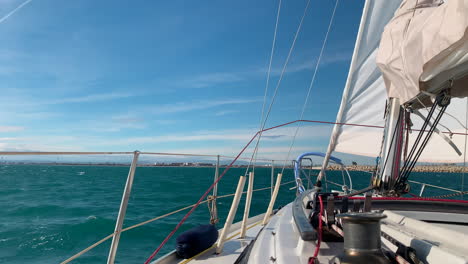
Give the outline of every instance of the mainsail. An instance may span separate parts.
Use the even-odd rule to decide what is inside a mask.
[[[451,84],[450,91],[451,96],[464,97],[468,96],[468,77],[467,73],[468,67],[468,1],[416,0],[406,0],[396,12],[393,19],[386,26],[381,40],[377,57],[377,64],[382,71],[389,97],[398,98],[402,104],[414,99],[422,92],[437,93],[444,84],[443,81],[456,80]],[[442,82],[432,82],[439,77]]]
[[[379,51],[379,47],[384,30],[388,31],[390,26],[400,17],[393,17],[404,7],[411,3],[415,5],[414,1],[384,0],[368,0],[365,4],[349,72],[335,126],[333,130],[326,156],[321,171],[328,165],[328,158],[334,151],[372,157],[378,157],[381,151],[383,136],[383,129],[373,128],[374,126],[383,127],[385,123],[384,115],[388,96],[385,85],[389,78],[383,78],[381,71],[377,65],[377,55]],[[460,153],[465,153],[467,110],[468,102],[466,98],[453,98],[451,102],[437,127],[440,133],[434,133],[418,161],[427,162],[463,162],[466,158]],[[427,109],[423,107],[411,114],[412,132],[409,136],[409,144],[412,144],[417,133],[424,121],[420,116],[427,116]],[[447,69],[436,66],[432,72],[423,76],[433,76],[437,72],[442,73]],[[428,107],[432,105],[430,99],[419,103]],[[353,124],[367,125],[370,127],[346,125]],[[409,97],[401,98],[400,102],[404,103]],[[420,13],[419,9],[411,9],[416,14]],[[444,65],[453,65],[444,60]],[[459,61],[462,62],[463,56],[458,56]],[[455,54],[468,54],[461,51]],[[426,3],[434,1],[418,1]],[[449,1],[453,2],[467,2],[465,1]],[[392,42],[386,43],[391,46]]]

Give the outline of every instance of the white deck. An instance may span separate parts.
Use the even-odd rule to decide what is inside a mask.
[[[272,217],[270,221],[258,238],[250,255],[249,263],[272,263],[269,259],[275,259],[277,263],[294,263],[307,264],[309,259],[313,254],[315,249],[316,243],[311,241],[303,241],[300,237],[296,229],[292,214],[292,202],[279,211],[276,215]],[[320,263],[328,263],[337,255],[343,251],[343,243],[321,243],[320,253],[318,259]]]
[[[433,224],[424,222],[390,211],[383,211],[387,218],[382,221],[381,230],[405,245],[415,248],[420,259],[427,263],[468,263],[468,227],[459,225]],[[276,263],[297,263],[306,264],[315,251],[315,242],[301,240],[293,222],[291,203],[273,217],[262,233],[258,237],[249,259],[249,263],[267,263],[271,259],[276,259]],[[318,259],[321,263],[328,263],[336,256],[343,252],[343,243],[321,243]],[[467,222],[468,215],[431,213],[422,213],[423,218],[450,221],[456,219]],[[385,249],[396,250],[395,246],[383,238],[381,243]],[[407,215],[416,215],[413,211]]]
[[[403,215],[408,213],[398,214],[390,211],[386,211],[387,218],[382,223],[381,230],[407,246],[410,246],[416,249],[419,258],[426,263],[468,263],[468,228],[463,226],[432,224],[417,220]],[[445,220],[467,217],[466,215],[433,213],[425,212],[420,216],[426,218],[431,217],[445,217]],[[382,242],[391,249],[397,249],[388,241],[382,238]],[[461,232],[454,230],[454,227],[463,231]],[[412,212],[410,215],[416,213]]]
[[[177,259],[174,253],[169,254],[153,264],[177,263],[181,264],[188,263],[194,264],[205,263],[234,263],[248,244],[258,235],[247,262],[254,264],[277,263],[294,263],[307,264],[315,249],[315,242],[301,240],[292,218],[292,204],[288,204],[272,217],[269,223],[262,229],[259,221],[263,216],[249,218],[250,225],[246,239],[238,239],[240,223],[234,224],[230,236],[230,240],[226,242],[223,253],[219,255],[214,255],[214,247],[192,259],[186,260]],[[388,217],[382,221],[381,230],[406,245],[415,248],[419,258],[426,263],[451,263],[455,264],[468,263],[468,227],[460,225],[432,224],[413,219],[417,217],[421,219],[430,220],[450,221],[454,219],[467,223],[468,215],[431,213],[401,212],[383,211]],[[343,252],[343,243],[322,242],[318,257],[319,263],[328,263]],[[387,240],[382,238],[382,245],[385,249],[394,251],[396,247]]]

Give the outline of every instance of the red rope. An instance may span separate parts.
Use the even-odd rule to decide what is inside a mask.
[[[309,260],[308,264],[314,264],[314,263],[318,256],[321,244],[322,236],[322,219],[323,211],[324,211],[322,198],[319,194],[318,197],[320,205],[320,214],[318,218],[319,219],[318,236],[317,244],[316,245],[314,254]]]
[[[225,169],[221,175],[218,178],[207,190],[200,198],[196,204],[192,208],[181,220],[176,226],[169,234],[161,243],[158,247],[150,256],[145,262],[145,264],[149,264],[151,261],[174,234],[200,204],[204,200],[208,194],[214,187],[223,177],[227,172],[239,158],[251,143],[255,139],[259,133],[285,126],[295,123],[301,122],[314,123],[329,124],[342,125],[363,127],[374,128],[383,128],[382,126],[366,125],[361,124],[345,123],[332,122],[311,120],[296,120],[268,128],[267,128],[257,132],[250,140],[233,160]],[[453,133],[451,134],[468,135],[464,133]],[[442,132],[445,133],[450,133],[448,132]],[[453,201],[452,199],[448,201]]]
[[[462,200],[442,199],[430,198],[418,197],[372,197],[372,200],[399,200],[416,201],[420,200],[438,202],[442,202],[461,203],[468,203],[468,201],[466,200]],[[366,198],[364,197],[350,197],[347,199],[354,200],[363,200]]]

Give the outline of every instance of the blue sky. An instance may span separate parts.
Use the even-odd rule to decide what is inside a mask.
[[[144,151],[204,153],[232,155],[239,151],[258,128],[276,16],[278,1],[114,1],[0,0],[0,130],[0,150],[42,150],[131,151],[136,149]],[[364,1],[340,1],[335,19],[312,92],[304,119],[334,121],[338,110]],[[335,2],[330,0],[312,1],[295,49],[278,93],[267,127],[298,119],[305,96]],[[306,3],[305,0],[283,1],[274,56],[268,99],[272,99],[272,93]],[[332,126],[304,125],[292,154],[311,150],[326,150]],[[260,156],[270,158],[284,158],[294,131],[294,126],[269,133],[262,144]]]

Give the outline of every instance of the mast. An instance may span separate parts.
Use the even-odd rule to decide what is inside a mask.
[[[400,106],[400,102],[398,98],[389,98],[386,114],[386,120],[382,146],[382,151],[379,160],[377,170],[374,176],[373,185],[376,188],[382,193],[387,193],[393,189],[397,178],[398,178],[400,170],[400,164],[403,151],[404,133],[404,125],[406,121],[403,108]]]

